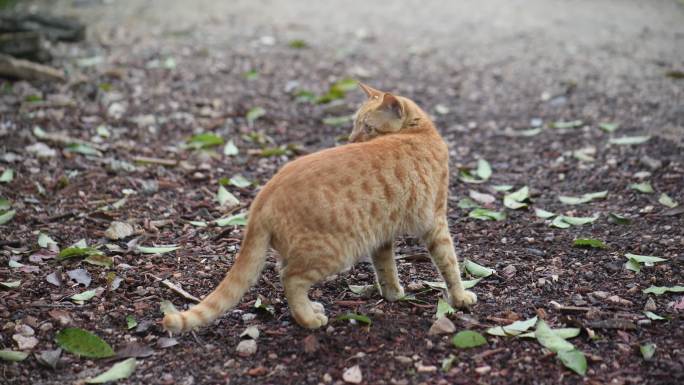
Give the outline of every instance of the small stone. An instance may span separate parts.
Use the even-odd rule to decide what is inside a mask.
[[[125,238],[133,234],[134,230],[133,226],[125,222],[113,221],[104,233],[105,236],[111,240],[117,240]]]
[[[35,330],[28,325],[24,324],[20,324],[15,327],[15,332],[23,336],[28,337],[35,335]]]
[[[455,326],[451,320],[444,316],[439,318],[434,322],[429,330],[428,335],[433,335],[446,334],[455,332]]]
[[[253,368],[247,371],[248,375],[255,377],[260,376],[266,375],[268,372],[267,368],[263,367],[264,366],[261,366]]]
[[[630,301],[622,298],[616,295],[615,295],[608,297],[606,300],[609,302],[625,306],[631,306],[633,303]]]
[[[417,291],[421,290],[424,286],[425,285],[421,282],[417,282],[413,281],[415,282],[410,282],[407,286],[408,290],[411,291]]]
[[[517,270],[515,266],[516,265],[512,265],[512,264],[507,266],[502,269],[502,274],[505,278],[509,279],[516,275]]]
[[[547,281],[546,280],[545,278],[539,278],[537,283],[538,287],[539,285],[540,287],[545,285]]]
[[[351,367],[346,369],[345,369],[342,376],[344,381],[348,383],[357,384],[361,383],[363,379],[361,370],[358,364]]]
[[[303,339],[303,343],[304,351],[307,353],[312,353],[318,350],[320,346],[319,342],[315,334],[311,334]]]
[[[38,343],[38,339],[32,336],[24,336],[20,334],[14,334],[13,337],[12,337],[17,344],[19,350],[29,350],[34,348]]]
[[[394,357],[396,361],[397,361],[402,364],[407,365],[411,365],[413,362],[413,360],[409,357],[401,355]]]
[[[435,372],[437,371],[437,367],[432,365],[423,365],[421,361],[415,364],[418,373],[430,373]]]
[[[591,293],[590,294],[590,295],[596,298],[601,299],[605,299],[610,295],[608,292],[602,291],[595,291]]]
[[[332,377],[329,373],[325,373],[322,378],[323,382],[326,383],[331,383],[333,381]]]
[[[241,338],[246,336],[250,338],[255,340],[259,338],[260,334],[259,329],[255,326],[251,326],[246,329],[246,330],[242,332],[240,336]]]
[[[489,373],[491,371],[491,367],[489,366],[483,366],[475,369],[476,372],[481,375]]]
[[[251,339],[242,340],[237,346],[236,351],[240,357],[247,357],[252,355],[256,353],[257,349],[257,344],[255,340]]]
[[[56,156],[57,152],[45,144],[40,142],[38,142],[26,147],[25,149],[28,153],[36,155],[39,158],[47,158]]]
[[[249,322],[256,318],[256,314],[252,313],[243,313],[241,317],[244,323],[245,322]]]
[[[654,300],[652,300],[654,299],[649,297],[646,302],[644,306],[644,310],[646,311],[650,311],[652,312],[657,310],[657,306]]]

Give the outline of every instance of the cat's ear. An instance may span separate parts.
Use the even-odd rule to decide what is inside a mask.
[[[382,102],[378,108],[380,110],[391,112],[396,118],[400,119],[404,117],[405,113],[404,107],[397,97],[390,93],[384,93],[383,97]]]
[[[358,82],[359,87],[362,89],[369,99],[374,97],[375,96],[379,97],[382,93],[382,92],[360,82]]]

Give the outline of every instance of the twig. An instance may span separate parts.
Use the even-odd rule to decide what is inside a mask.
[[[165,279],[165,280],[162,281],[162,285],[163,284],[172,290],[179,294],[185,298],[193,301],[198,303],[202,301],[201,300],[186,291],[179,286],[175,284],[170,281]]]

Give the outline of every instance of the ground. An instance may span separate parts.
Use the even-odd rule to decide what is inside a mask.
[[[23,362],[0,364],[4,384],[76,384],[109,368],[116,360],[88,359],[64,351],[55,370],[38,362],[41,352],[56,349],[55,335],[66,327],[81,327],[101,337],[123,356],[137,356],[138,367],[125,384],[309,384],[342,382],[344,370],[358,364],[365,384],[528,383],[665,384],[684,383],[684,298],[681,293],[645,294],[646,287],[684,285],[684,188],[684,5],[677,1],[638,1],[342,2],[204,1],[77,1],[22,2],[21,6],[79,17],[89,28],[87,42],[54,44],[55,66],[67,69],[68,84],[3,82],[0,109],[0,172],[13,169],[13,179],[0,184],[0,197],[8,199],[16,215],[1,227],[0,282],[21,281],[18,287],[0,290],[0,348],[19,350],[18,341],[38,343]],[[348,286],[373,284],[372,268],[366,261],[314,288],[311,296],[324,304],[331,317],[330,327],[311,332],[298,327],[290,316],[272,255],[261,279],[235,309],[210,326],[169,341],[159,326],[161,301],[168,300],[183,310],[193,303],[161,283],[166,278],[198,298],[207,294],[229,269],[242,237],[242,226],[197,226],[246,209],[259,188],[289,159],[343,143],[362,93],[353,89],[329,103],[315,103],[333,83],[350,77],[412,98],[432,114],[451,151],[450,225],[459,256],[497,271],[476,284],[477,306],[449,315],[457,329],[482,332],[488,344],[469,349],[454,348],[450,334],[428,335],[441,293],[422,282],[440,280],[421,245],[410,237],[397,241],[400,278],[413,299],[388,304],[376,293],[357,295]],[[588,358],[586,376],[575,374],[533,339],[491,336],[485,330],[538,316],[554,328],[578,327],[582,333],[569,341]],[[54,245],[38,246],[39,232],[50,236],[62,250],[82,239],[113,259],[111,268],[85,263],[82,257],[56,260]],[[195,151],[186,145],[189,138],[206,131],[236,144],[238,155],[225,155],[223,145]],[[529,206],[515,210],[504,207],[499,185],[529,186]],[[216,203],[218,186],[238,173],[253,183],[244,187],[225,186],[241,203],[231,208]],[[599,217],[591,223],[560,229],[536,215],[536,208],[572,217]],[[484,184],[464,183],[458,171],[475,168],[479,159],[487,160],[494,172]],[[240,358],[235,349],[248,325],[260,328],[256,354]],[[486,208],[507,214],[504,220],[490,221],[469,217],[468,195]],[[627,253],[663,257],[664,261],[635,272],[625,268]],[[104,232],[114,220],[133,224],[136,233],[122,240],[108,240]],[[576,205],[563,204],[557,197],[607,191],[604,198]],[[179,245],[174,252],[141,255],[137,246]],[[572,245],[577,238],[601,239],[607,248],[580,248]],[[371,325],[334,319],[350,312],[369,316]],[[645,143],[629,145],[610,143],[613,138],[648,136]],[[77,305],[69,296],[96,288],[96,297]],[[655,355],[646,361],[639,348],[653,342]],[[649,182],[654,192],[641,193],[628,185]],[[69,279],[66,272],[81,270],[82,284]],[[599,128],[601,122],[620,125],[614,132]],[[46,281],[54,273],[63,279],[59,286]],[[449,355],[455,356],[451,368],[440,368]],[[271,312],[254,306],[257,300],[270,305]],[[645,309],[665,318],[649,320]],[[129,330],[126,317],[138,323]],[[610,213],[628,218],[625,224]]]

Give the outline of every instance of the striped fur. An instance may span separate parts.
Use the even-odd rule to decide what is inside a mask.
[[[352,265],[363,255],[371,255],[377,279],[386,300],[397,300],[405,294],[399,282],[394,258],[393,241],[398,235],[409,234],[422,237],[448,287],[449,298],[453,306],[463,307],[476,303],[475,294],[463,289],[455,252],[446,217],[448,190],[448,148],[425,112],[410,100],[361,85],[368,98],[358,111],[349,144],[325,150],[299,158],[285,165],[260,191],[251,206],[247,229],[241,249],[232,268],[217,288],[198,305],[185,312],[164,316],[163,325],[168,331],[179,332],[208,324],[234,306],[259,277],[264,264],[267,248],[274,247],[282,260],[281,278],[293,318],[304,328],[317,328],[328,323],[322,304],[311,302],[306,293],[313,284]]]

